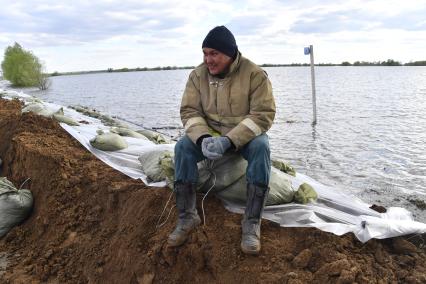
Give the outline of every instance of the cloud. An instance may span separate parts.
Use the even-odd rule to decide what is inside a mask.
[[[413,11],[401,13],[397,15],[382,19],[382,23],[381,27],[391,29],[400,29],[408,31],[426,31],[426,7],[420,7],[420,10]]]
[[[426,23],[424,15],[426,15],[426,7],[422,6],[403,11],[389,13],[383,12],[383,13],[368,9],[369,7],[360,6],[356,9],[347,9],[335,6],[336,11],[328,11],[319,6],[312,11],[300,15],[299,19],[292,24],[289,30],[290,32],[307,34],[314,33],[321,33],[325,34],[346,31],[368,31],[374,29],[400,29],[408,31],[413,31],[426,30]]]
[[[379,25],[376,19],[364,14],[361,10],[348,10],[344,11],[339,11],[324,13],[317,13],[313,12],[308,14],[304,14],[302,19],[295,22],[290,29],[291,32],[300,33],[332,33],[344,31],[352,31],[367,30],[371,28],[375,25]]]
[[[92,0],[54,1],[42,0],[12,1],[0,0],[0,49],[17,41],[25,48],[32,50],[45,61],[49,70],[63,71],[146,66],[171,65],[197,65],[201,60],[201,43],[209,30],[218,25],[225,25],[234,33],[240,50],[253,61],[259,63],[281,63],[304,62],[303,47],[312,43],[316,46],[318,61],[339,63],[344,60],[379,60],[382,55],[401,60],[405,59],[424,60],[421,50],[426,49],[425,35],[426,31],[426,2],[422,0],[302,0],[298,1],[282,0],[238,0],[234,1],[222,0]],[[386,44],[386,51],[377,52]]]
[[[255,34],[264,30],[269,26],[271,22],[267,14],[257,13],[251,13],[253,14],[240,15],[232,18],[232,19],[228,24],[227,22],[227,27],[234,33],[240,35],[250,35]]]
[[[34,1],[35,8],[31,9],[19,3],[5,6],[7,7],[0,12],[0,32],[22,34],[22,33],[47,34],[64,39],[76,43],[102,40],[119,35],[150,34],[175,29],[186,24],[186,17],[183,15],[176,15],[172,6],[167,5],[164,1],[160,3],[154,2],[146,2],[124,1],[118,4],[113,1],[93,1],[89,2],[77,1],[67,5],[63,4],[54,5],[50,6],[46,1]],[[49,40],[47,44],[52,44]]]

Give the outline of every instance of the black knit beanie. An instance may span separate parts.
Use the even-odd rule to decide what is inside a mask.
[[[207,35],[202,44],[202,48],[206,47],[215,49],[219,51],[232,58],[236,57],[238,49],[235,39],[232,33],[224,26],[217,26],[210,31]]]

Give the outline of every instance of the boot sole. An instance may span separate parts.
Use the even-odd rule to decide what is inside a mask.
[[[259,255],[260,251],[260,246],[258,250],[249,250],[245,249],[241,244],[241,249],[243,253],[250,255],[257,255],[255,256]]]
[[[182,239],[174,240],[168,239],[167,242],[169,247],[177,247],[182,245],[187,241],[190,234],[194,231],[195,231],[196,227],[197,227],[201,224],[201,220],[199,217],[195,222],[194,227],[189,231],[186,234]]]
[[[182,245],[187,241],[188,237],[188,236],[183,240],[178,242],[176,241],[168,240],[167,243],[169,247],[178,247]]]

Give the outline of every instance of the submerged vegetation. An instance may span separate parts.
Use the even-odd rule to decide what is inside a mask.
[[[35,86],[42,90],[48,89],[50,82],[48,76],[44,71],[43,65],[37,57],[30,51],[23,49],[17,42],[12,46],[8,46],[5,51],[4,55],[4,59],[1,65],[3,77],[11,82],[15,87],[31,87]]]

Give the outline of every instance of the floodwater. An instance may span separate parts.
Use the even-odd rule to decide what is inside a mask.
[[[412,204],[410,200],[426,201],[426,67],[316,67],[317,125],[312,125],[312,105],[310,71],[309,67],[287,67],[265,68],[272,83],[277,107],[277,114],[274,125],[269,132],[273,158],[288,162],[299,171],[339,190],[353,193],[369,203],[404,207],[413,212],[417,219],[426,223],[426,213]],[[155,128],[176,138],[183,133],[179,116],[179,104],[190,70],[171,70],[121,73],[109,73],[53,77],[51,89],[42,92],[29,89],[24,91],[48,101],[64,105],[83,105],[147,128]]]

